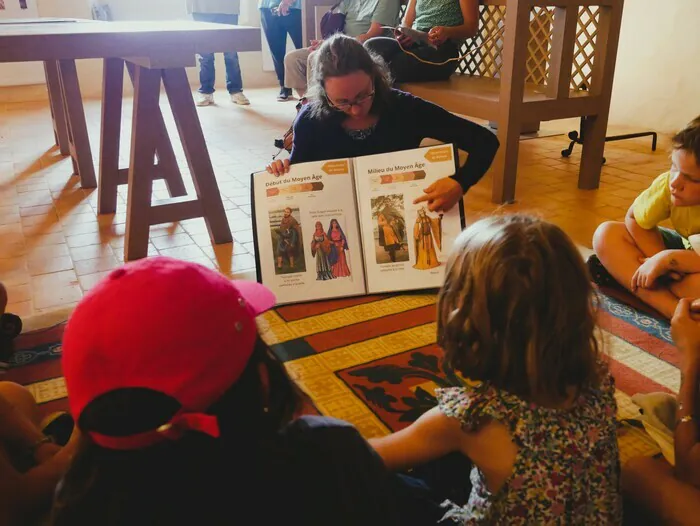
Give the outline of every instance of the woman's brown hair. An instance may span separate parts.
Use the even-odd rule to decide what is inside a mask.
[[[387,66],[381,57],[369,51],[357,40],[342,34],[336,34],[323,42],[312,58],[313,65],[309,92],[307,96],[310,106],[311,116],[318,118],[324,118],[339,112],[330,105],[326,96],[325,87],[325,78],[345,76],[360,71],[365,73],[372,78],[375,93],[371,110],[372,114],[377,114],[388,102],[392,84]]]
[[[473,224],[458,236],[447,264],[446,279],[438,298],[438,342],[444,348],[446,364],[471,379],[488,382],[495,387],[533,401],[560,401],[567,397],[570,388],[598,387],[605,369],[595,335],[594,291],[582,257],[570,238],[557,226],[527,215],[506,215],[486,218]]]

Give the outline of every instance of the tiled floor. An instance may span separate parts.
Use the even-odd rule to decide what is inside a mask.
[[[59,156],[55,147],[47,102],[10,102],[17,93],[0,91],[0,279],[9,288],[9,309],[23,317],[74,304],[99,279],[123,261],[126,188],[122,186],[116,215],[96,216],[97,191],[82,190],[72,172],[70,159]],[[285,131],[295,113],[294,104],[277,104],[272,90],[250,90],[251,107],[234,107],[223,94],[216,94],[221,106],[199,109],[199,113],[234,238],[234,244],[212,246],[202,219],[152,227],[148,252],[196,261],[233,276],[252,277],[254,265],[249,195],[249,174],[262,168],[275,152],[271,141]],[[564,135],[522,141],[516,203],[502,208],[490,203],[490,181],[488,177],[468,194],[467,213],[470,220],[500,208],[506,211],[533,211],[562,226],[578,243],[589,247],[593,230],[604,220],[622,218],[632,199],[669,165],[665,139],[655,154],[650,151],[649,138],[608,144],[601,186],[596,192],[576,189],[580,146],[569,160],[561,157],[559,151],[569,143]],[[86,114],[96,165],[98,156],[100,101],[86,101]],[[125,103],[122,160],[124,167],[128,158],[130,107]],[[174,145],[189,190],[193,191],[181,147]],[[168,197],[160,181],[155,185],[154,198]],[[175,126],[166,111],[166,121],[172,134]],[[560,123],[553,125],[562,131],[571,127]]]

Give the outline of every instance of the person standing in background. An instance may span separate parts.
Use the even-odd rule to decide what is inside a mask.
[[[240,11],[240,0],[187,0],[187,9],[195,21],[237,25]],[[226,75],[226,86],[232,102],[238,105],[250,105],[249,101],[243,93],[242,77],[237,52],[224,52]],[[200,54],[199,60],[200,64],[200,86],[196,102],[197,106],[206,106],[214,104],[215,60],[213,53]]]
[[[287,44],[287,34],[289,34],[296,49],[302,48],[301,0],[259,0],[259,7],[261,15],[261,24],[270,48],[275,71],[280,85],[280,92],[276,100],[283,102],[289,100],[292,94],[292,90],[285,87],[285,75],[284,60]]]

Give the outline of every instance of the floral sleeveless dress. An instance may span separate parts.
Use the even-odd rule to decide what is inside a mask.
[[[496,420],[507,426],[519,450],[511,476],[497,494],[490,493],[480,470],[474,465],[471,474],[472,491],[468,503],[463,507],[452,504],[443,521],[452,520],[461,524],[556,525],[601,525],[622,524],[622,501],[619,491],[619,458],[616,430],[616,406],[613,380],[609,375],[598,389],[589,389],[580,395],[573,408],[566,410],[546,408],[529,403],[514,395],[494,388],[487,383],[472,387],[451,388],[438,390],[439,407],[446,416],[460,420],[465,431],[475,431],[485,419]]]

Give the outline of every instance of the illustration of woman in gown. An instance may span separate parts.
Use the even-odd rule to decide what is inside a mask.
[[[312,239],[311,246],[312,256],[315,256],[316,262],[317,280],[328,280],[336,278],[332,273],[328,258],[331,248],[332,243],[326,233],[324,232],[322,223],[318,220],[315,224],[315,230]]]
[[[412,267],[419,270],[425,270],[434,268],[440,266],[435,247],[435,243],[441,250],[442,238],[441,225],[442,215],[438,218],[430,218],[427,214],[425,207],[421,207],[418,211],[414,228],[414,237],[416,258],[416,262]]]
[[[347,259],[345,251],[349,250],[347,240],[341,227],[336,219],[332,219],[330,223],[327,235],[331,243],[331,247],[328,259],[334,277],[338,278],[343,277],[349,277],[351,273],[347,263]]]
[[[402,248],[402,241],[404,232],[403,223],[400,217],[387,207],[377,214],[379,237],[379,243],[389,255],[392,262],[396,262],[396,252]]]

